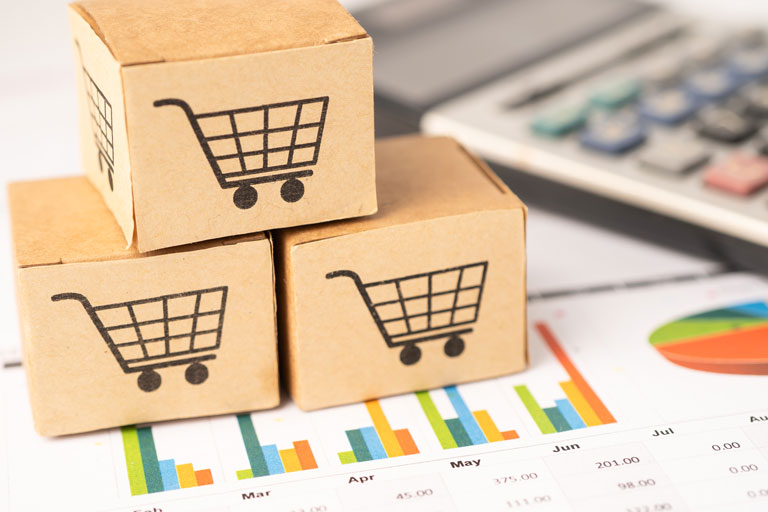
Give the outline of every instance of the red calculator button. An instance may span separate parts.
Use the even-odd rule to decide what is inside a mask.
[[[760,157],[741,154],[734,154],[727,160],[706,169],[704,175],[704,182],[708,185],[741,196],[748,196],[768,184],[768,159]]]

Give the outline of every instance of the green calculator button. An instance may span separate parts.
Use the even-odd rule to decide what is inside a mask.
[[[641,92],[641,84],[639,80],[635,79],[624,79],[608,83],[596,89],[591,96],[590,101],[595,106],[607,109],[615,109],[625,105],[636,100]]]
[[[546,111],[535,117],[531,125],[534,132],[541,135],[552,137],[560,137],[584,125],[587,119],[588,109],[586,105],[580,104],[571,104],[558,107]]]

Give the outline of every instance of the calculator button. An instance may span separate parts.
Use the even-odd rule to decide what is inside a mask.
[[[646,137],[645,129],[636,114],[628,112],[620,112],[598,118],[589,123],[586,129],[582,132],[581,139],[582,144],[586,147],[606,153],[617,154],[627,151],[643,143]]]
[[[722,54],[724,42],[721,40],[714,40],[708,37],[702,37],[688,43],[687,53],[688,59],[701,65],[709,65],[713,64],[719,60]]]
[[[535,117],[531,124],[533,131],[541,135],[552,137],[560,137],[580,127],[586,122],[588,110],[586,105],[582,104],[572,104],[553,108]]]
[[[738,87],[739,83],[726,67],[715,67],[697,71],[690,75],[686,81],[686,85],[689,91],[697,97],[706,100],[718,100],[726,97],[735,91]]]
[[[682,175],[708,161],[711,155],[705,146],[694,140],[681,140],[669,139],[653,145],[642,152],[638,158],[643,165],[670,175]]]
[[[749,80],[763,77],[768,75],[768,47],[762,46],[761,47],[743,48],[736,51],[730,56],[729,63],[733,74],[738,78]]]
[[[680,88],[669,88],[650,94],[641,100],[639,108],[642,115],[646,118],[659,123],[671,125],[679,123],[689,118],[697,110],[698,102],[694,96],[687,91]]]
[[[599,107],[609,109],[616,109],[629,103],[636,100],[640,93],[641,89],[641,85],[639,80],[630,78],[618,80],[602,85],[595,89],[590,98],[592,104]]]
[[[670,86],[679,80],[682,66],[677,58],[662,58],[651,62],[644,66],[644,71],[642,72],[643,80],[653,86],[662,87]]]
[[[745,105],[745,109],[746,113],[752,116],[762,118],[768,118],[768,83],[761,84],[757,84],[748,88],[741,94]]]
[[[733,110],[725,107],[711,107],[701,111],[698,115],[696,121],[696,129],[699,134],[703,136],[720,142],[733,143],[741,142],[756,133],[757,127],[752,120]]]
[[[704,172],[704,182],[708,185],[739,196],[748,196],[768,184],[768,159],[762,157],[739,154],[735,154],[725,161],[710,167]]]

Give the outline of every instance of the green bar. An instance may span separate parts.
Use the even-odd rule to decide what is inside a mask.
[[[373,459],[367,446],[360,430],[357,429],[353,430],[345,431],[355,457],[358,462],[373,460]]]
[[[429,395],[428,391],[420,391],[415,393],[420,404],[429,422],[443,449],[455,448],[458,446],[449,429],[445,422],[440,415],[433,401]]]
[[[555,427],[541,408],[525,385],[519,385],[514,388],[523,403],[540,430],[542,434],[556,433]]]
[[[239,427],[251,468],[253,477],[265,476],[269,474],[268,468],[266,462],[262,449],[251,419],[250,414],[243,414],[237,416]]]
[[[253,473],[251,469],[247,469],[243,470],[238,470],[236,473],[238,480],[248,479],[253,478]]]
[[[461,422],[458,418],[451,419],[445,420],[445,422],[452,435],[452,436],[456,443],[460,447],[469,446],[473,446],[472,440],[470,438]]]
[[[143,495],[148,493],[144,473],[137,430],[136,426],[127,426],[121,428],[127,470],[131,493],[132,496]]]
[[[345,452],[339,452],[338,455],[341,463],[343,464],[347,464],[356,463],[357,461],[353,451],[347,451]]]
[[[557,407],[553,407],[542,409],[552,424],[558,432],[568,431],[572,429],[565,418]]]
[[[152,432],[150,427],[137,428],[137,431],[147,489],[149,493],[162,492],[164,488]]]

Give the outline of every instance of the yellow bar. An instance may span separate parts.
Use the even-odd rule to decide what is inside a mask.
[[[569,400],[581,418],[587,426],[592,426],[601,425],[602,423],[597,415],[573,382],[574,381],[569,381],[565,382],[561,382],[560,385]]]
[[[302,469],[296,450],[292,448],[293,449],[289,449],[279,450],[279,454],[286,472],[290,472],[301,471]]]
[[[476,420],[486,437],[488,442],[495,442],[504,440],[503,436],[486,410],[472,411]]]
[[[365,403],[373,423],[388,457],[395,457],[404,455],[403,449],[400,445],[395,434],[390,426],[378,400],[372,400]]]
[[[190,463],[176,466],[179,483],[181,488],[188,488],[197,486],[197,481],[194,470],[193,465]]]

